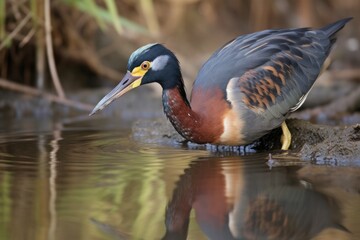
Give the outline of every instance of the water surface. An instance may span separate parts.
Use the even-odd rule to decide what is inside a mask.
[[[295,158],[274,153],[275,167],[268,168],[269,153],[248,154],[244,156],[155,144],[147,144],[133,140],[129,128],[120,128],[110,122],[88,122],[80,121],[76,123],[60,124],[56,123],[36,128],[32,131],[15,128],[16,124],[0,131],[0,239],[162,239],[258,239],[360,239],[360,199],[359,194],[360,170],[355,168],[310,165]]]

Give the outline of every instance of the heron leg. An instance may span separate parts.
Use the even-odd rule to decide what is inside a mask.
[[[288,150],[291,143],[291,134],[285,122],[285,121],[281,124],[281,128],[283,133],[281,137],[281,141],[282,145],[281,149],[284,150]]]

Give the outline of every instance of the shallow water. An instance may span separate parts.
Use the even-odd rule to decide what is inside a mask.
[[[43,125],[34,131],[20,130],[15,123],[0,131],[0,239],[162,239],[217,239],[360,239],[360,199],[359,195],[360,169],[354,168],[309,165],[293,157],[273,154],[273,162],[280,163],[271,168],[267,165],[269,153],[261,153],[242,156],[154,144],[146,144],[132,139],[129,130],[116,127],[113,122],[89,122],[80,121],[76,123]]]

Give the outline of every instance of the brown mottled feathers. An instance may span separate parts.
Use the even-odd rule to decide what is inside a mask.
[[[254,69],[248,70],[240,77],[237,85],[242,93],[242,101],[249,109],[258,112],[268,109],[274,118],[279,118],[285,115],[290,111],[294,110],[302,104],[302,97],[307,94],[319,74],[321,67],[327,55],[325,54],[328,50],[325,48],[323,54],[314,55],[313,53],[319,45],[316,41],[310,42],[306,41],[305,43],[301,44],[292,41],[287,44],[288,50],[280,51],[272,56],[268,61]]]
[[[289,52],[285,51],[277,54],[265,64],[253,69],[247,71],[239,78],[237,86],[243,94],[242,100],[248,108],[257,111],[261,111],[272,106],[278,102],[286,100],[287,104],[287,109],[282,110],[280,114],[286,114],[288,110],[296,104],[303,95],[307,93],[317,76],[313,76],[314,80],[307,83],[305,78],[309,78],[307,76],[303,76],[303,78],[299,78],[299,75],[306,75],[305,69],[297,64],[297,61],[301,61],[303,58],[297,55],[293,55]],[[298,84],[305,85],[302,87]]]

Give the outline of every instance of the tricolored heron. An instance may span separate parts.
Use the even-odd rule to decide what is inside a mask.
[[[290,114],[301,106],[322,69],[324,63],[336,39],[336,34],[352,18],[346,18],[319,29],[303,28],[272,30],[266,30],[237,37],[216,51],[205,63],[200,70],[193,86],[190,103],[187,99],[184,88],[184,84],[178,60],[172,51],[158,43],[145,45],[132,53],[129,59],[126,74],[119,84],[98,103],[90,115],[104,108],[114,100],[129,91],[139,86],[155,82],[159,83],[163,89],[162,97],[164,112],[178,133],[188,140],[197,143],[208,143],[222,145],[239,145],[248,144],[261,137],[273,129],[281,126],[283,132],[282,149],[287,151],[291,142],[291,135],[286,125],[285,120]]]

